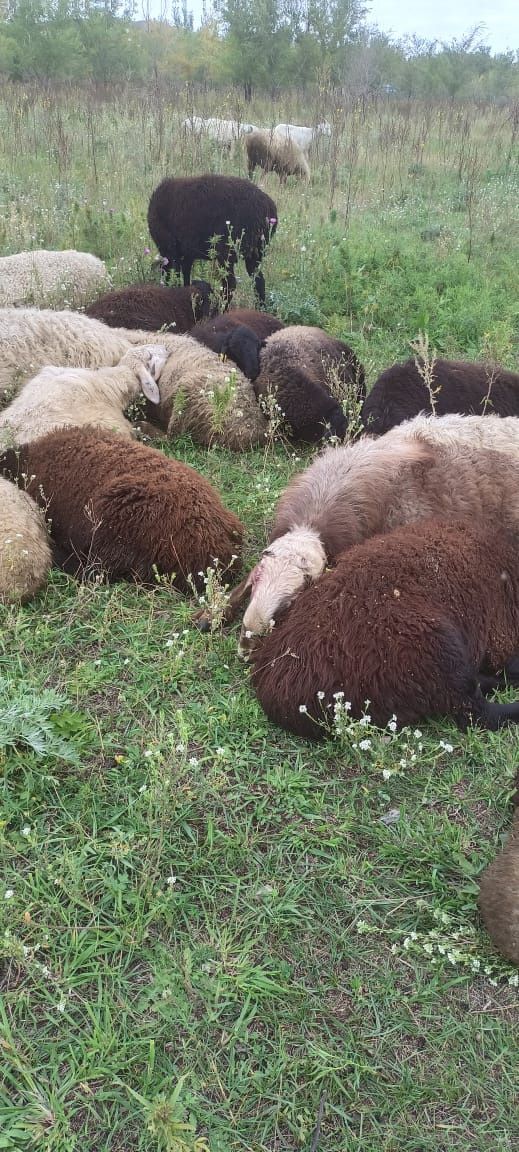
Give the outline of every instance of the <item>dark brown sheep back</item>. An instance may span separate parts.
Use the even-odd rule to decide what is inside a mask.
[[[102,572],[110,579],[133,578],[153,583],[158,575],[176,573],[174,587],[188,592],[187,576],[191,574],[198,588],[203,584],[198,574],[217,559],[224,569],[241,550],[243,527],[235,515],[223,506],[214,488],[195,470],[143,444],[122,441],[119,437],[90,428],[60,430],[21,448],[19,456],[9,451],[0,460],[0,466],[32,477],[26,491],[43,506],[50,521],[52,537],[62,555],[64,568],[75,575],[86,568]]]
[[[103,295],[85,309],[87,315],[101,321],[110,327],[123,327],[157,332],[165,327],[176,333],[185,333],[192,329],[196,321],[209,316],[211,304],[211,288],[208,282],[198,281],[186,287],[173,286],[169,287],[151,284],[135,285]]]
[[[462,723],[475,708],[476,674],[484,660],[489,669],[500,669],[519,645],[519,573],[517,569],[517,534],[487,532],[483,524],[471,527],[464,523],[432,520],[400,528],[387,535],[374,537],[340,555],[336,567],[299,595],[296,601],[253,652],[253,685],[269,718],[299,735],[318,738],[332,718],[335,694],[344,693],[353,717],[360,718],[369,699],[368,712],[376,725],[385,725],[395,713],[400,725],[415,723],[428,717],[452,715]]]
[[[432,383],[436,415],[440,416],[452,413],[471,415],[519,416],[519,374],[481,363],[461,362],[438,359],[434,362]],[[364,403],[362,413],[362,422],[367,433],[380,436],[390,429],[422,412],[432,412],[430,392],[421,375],[415,360],[411,359],[403,363],[394,364],[378,377]]]
[[[244,325],[252,330],[261,342],[275,332],[282,330],[286,326],[275,316],[259,310],[249,309],[233,309],[224,313],[197,323],[190,333],[192,337],[218,353],[222,351],[222,345],[228,335],[237,327]]]

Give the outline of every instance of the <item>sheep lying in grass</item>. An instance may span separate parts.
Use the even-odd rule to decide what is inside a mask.
[[[472,722],[493,730],[510,721],[519,722],[519,703],[503,704],[488,701],[483,695],[477,677],[483,664],[490,672],[500,670],[519,648],[519,531],[489,530],[483,521],[472,525],[458,521],[431,520],[404,526],[361,543],[340,555],[334,568],[305,591],[252,652],[254,689],[269,719],[295,733],[312,739],[324,735],[332,725],[337,699],[349,701],[352,718],[361,719],[368,701],[372,723],[383,727],[395,716],[400,726],[418,723],[430,717],[450,716],[463,728]]]
[[[275,332],[279,331],[286,326],[276,317],[267,313],[250,309],[236,309],[204,321],[194,327],[190,334],[192,338],[221,355],[225,359],[229,359],[235,362],[247,378],[254,382],[260,371],[260,354],[266,339]]]
[[[498,950],[514,964],[519,965],[519,796],[516,795],[516,806],[511,830],[508,838],[500,853],[484,872],[480,878],[479,904],[482,917],[488,932]]]
[[[243,528],[236,516],[224,507],[212,486],[192,468],[164,456],[161,452],[137,442],[123,442],[119,436],[92,428],[65,428],[0,456],[0,469],[27,484],[27,491],[44,507],[64,570],[74,575],[88,573],[103,575],[110,580],[126,578],[154,584],[160,575],[175,577],[173,587],[184,592],[190,590],[189,575],[198,588],[203,587],[200,572],[213,565],[216,557],[222,569],[232,566],[240,554]]]
[[[270,396],[274,399],[283,415],[288,434],[295,439],[312,443],[332,434],[342,440],[349,426],[344,410],[358,409],[365,394],[364,370],[351,348],[319,328],[308,326],[290,326],[274,332],[262,342],[248,326],[244,325],[231,330],[220,344],[220,351],[233,361],[253,381],[256,397],[268,408]]]
[[[5,406],[24,382],[34,376],[37,371],[46,365],[94,368],[117,365],[127,350],[134,344],[146,344],[150,340],[147,332],[108,328],[103,324],[82,314],[66,311],[6,308],[0,310],[0,409]],[[169,336],[160,341],[167,345]]]
[[[460,362],[438,359],[433,362],[430,388],[424,378],[424,368],[411,359],[404,363],[394,365],[382,373],[374,384],[364,403],[362,411],[362,422],[367,433],[380,435],[423,411],[433,412],[432,389],[435,414],[441,416],[450,413],[482,415],[519,416],[519,374],[480,363]]]
[[[194,281],[191,285],[185,287],[150,284],[133,285],[107,294],[94,301],[85,311],[87,316],[95,318],[112,328],[124,327],[156,332],[165,327],[177,333],[183,333],[192,329],[195,323],[210,315],[211,305],[211,285],[205,281]]]
[[[40,305],[66,303],[78,306],[90,299],[99,291],[108,287],[110,282],[105,265],[101,260],[91,254],[72,250],[56,251],[34,250],[0,258],[0,306],[15,306],[27,304]]]
[[[25,602],[34,596],[45,583],[52,564],[52,558],[48,535],[43,515],[29,495],[4,478],[0,478],[0,603]]]
[[[217,445],[235,451],[243,451],[263,443],[267,432],[267,422],[258,405],[252,385],[238,369],[222,361],[220,357],[187,335],[172,338],[171,351],[160,378],[160,405],[149,412],[149,419],[159,424],[171,439],[186,433],[191,435],[195,443],[205,446]]]
[[[126,407],[136,399],[141,391],[152,404],[157,405],[161,399],[157,382],[168,355],[167,349],[160,345],[147,345],[128,349],[117,367],[106,367],[94,369],[46,366],[31,380],[27,382],[12,402],[0,415],[0,445],[20,444],[35,440],[54,429],[67,426],[93,425],[106,428],[128,438],[134,435],[134,430],[123,414]]]
[[[246,135],[245,140],[249,178],[252,179],[255,169],[259,167],[266,172],[275,172],[279,177],[281,183],[285,183],[289,176],[301,177],[306,180],[310,180],[310,168],[305,154],[296,142],[289,137],[272,132],[259,130]]]
[[[514,527],[519,526],[519,441],[516,418],[447,416],[438,418],[419,416],[378,439],[362,439],[353,444],[328,449],[314,460],[306,470],[294,478],[279,501],[268,547],[257,565],[231,596],[226,619],[232,620],[250,593],[251,599],[244,616],[240,644],[245,651],[251,637],[266,633],[273,618],[293,601],[307,582],[313,581],[346,549],[376,534],[433,516],[471,520],[484,517],[488,523]],[[198,622],[202,628],[209,625],[204,613]]]

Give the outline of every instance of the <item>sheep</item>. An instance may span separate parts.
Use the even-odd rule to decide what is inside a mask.
[[[28,493],[44,508],[63,569],[72,575],[101,574],[111,581],[127,578],[154,585],[161,576],[174,577],[174,588],[186,593],[190,587],[189,575],[197,588],[204,586],[200,573],[217,560],[224,570],[233,565],[240,555],[243,528],[237,517],[223,506],[215,489],[191,467],[166,457],[157,450],[137,442],[123,442],[121,438],[106,431],[88,427],[60,429],[0,456],[0,469],[26,485]]]
[[[224,119],[215,117],[205,118],[194,116],[183,120],[182,127],[185,134],[191,133],[197,136],[205,135],[230,151],[239,138],[243,135],[257,130],[254,124]]]
[[[518,531],[488,529],[485,523],[431,519],[364,540],[339,556],[336,567],[306,589],[269,634],[252,651],[253,667],[252,682],[261,704],[271,720],[298,735],[316,739],[331,729],[338,700],[354,719],[362,718],[368,701],[371,721],[382,728],[395,717],[399,726],[416,724],[428,718],[451,716],[462,729],[472,722],[493,730],[508,722],[519,722],[519,703],[505,704],[487,701],[478,682],[478,671],[483,665],[492,671],[503,667],[519,646],[519,602]]]
[[[27,304],[40,305],[66,303],[77,305],[83,304],[110,283],[104,262],[90,254],[73,250],[57,251],[36,250],[23,252],[0,258],[0,306],[17,306]]]
[[[222,283],[222,295],[225,305],[229,303],[236,286],[234,270],[239,255],[243,256],[248,274],[254,277],[255,290],[260,303],[265,302],[265,281],[260,267],[266,247],[277,226],[277,209],[274,201],[250,181],[236,177],[208,174],[196,177],[165,178],[152,193],[148,209],[148,227],[161,255],[183,280],[185,286],[190,283],[192,265],[195,260],[207,260],[213,245],[217,262],[225,273]]]
[[[321,329],[307,326],[293,326],[279,330],[262,342],[246,324],[232,329],[219,342],[213,341],[222,354],[234,361],[245,375],[253,382],[256,395],[262,406],[268,410],[268,397],[273,396],[286,422],[288,432],[294,439],[311,443],[331,434],[343,439],[347,429],[347,421],[340,399],[346,405],[350,405],[352,386],[357,404],[365,397],[364,371],[352,350],[344,343],[331,337]]]
[[[482,918],[489,934],[498,950],[512,963],[519,965],[519,794],[516,794],[516,803],[511,832],[501,852],[493,862],[485,869],[480,878],[479,906]]]
[[[285,183],[287,178],[292,175],[310,181],[310,168],[305,154],[296,142],[290,137],[267,131],[256,131],[246,135],[245,140],[249,176],[251,180],[257,166],[267,173],[274,172],[278,175],[281,183]]]
[[[254,389],[258,399],[274,395],[288,425],[291,436],[296,440],[313,443],[330,433],[342,439],[347,431],[347,421],[341,402],[350,403],[352,385],[355,393],[355,401],[359,402],[365,397],[365,384],[364,369],[349,346],[317,327],[294,325],[277,332],[267,338],[259,356],[260,372],[254,380]]]
[[[0,477],[0,603],[4,604],[20,602],[24,603],[33,597],[45,583],[52,564],[52,555],[44,517],[34,502],[26,492],[20,490],[6,479]]]
[[[132,344],[144,344],[150,339],[147,332],[108,328],[102,323],[78,313],[63,311],[6,308],[0,310],[0,410],[6,404],[21,385],[45,365],[84,367],[115,366]],[[171,337],[163,336],[160,341],[167,345]]]
[[[264,443],[267,429],[267,422],[258,405],[252,385],[238,369],[232,368],[210,349],[195,341],[188,335],[180,335],[173,338],[172,349],[160,378],[160,404],[149,412],[149,419],[159,425],[171,438],[188,433],[196,443],[205,446],[218,445],[234,451],[243,451]]]
[[[433,418],[421,415],[376,439],[366,438],[349,445],[329,448],[314,460],[307,469],[294,478],[279,501],[267,549],[256,566],[231,595],[225,619],[232,620],[250,592],[252,597],[243,619],[239,646],[245,652],[249,638],[265,633],[272,619],[296,597],[306,582],[315,581],[328,563],[334,563],[343,550],[373,535],[432,516],[459,517],[469,520],[480,517],[511,527],[519,525],[519,441],[516,418],[452,416]],[[208,626],[207,615],[202,613],[197,623],[202,630]]]
[[[260,353],[267,337],[285,327],[282,321],[268,313],[251,309],[235,309],[198,323],[190,332],[192,338],[226,358],[234,360],[249,379],[254,382],[260,371]]]
[[[492,414],[505,417],[519,415],[519,374],[485,364],[437,359],[433,363],[433,375],[431,384],[434,400],[434,411],[439,417],[452,412],[479,415]],[[433,412],[430,390],[424,379],[424,368],[418,361],[410,359],[404,363],[395,364],[380,375],[365,400],[362,411],[362,422],[366,431],[373,435],[380,435],[422,411]]]
[[[59,427],[93,425],[107,428],[128,438],[134,436],[134,430],[123,414],[124,409],[136,398],[141,390],[151,404],[159,404],[160,396],[157,380],[169,354],[165,347],[153,344],[129,349],[122,358],[118,366],[93,369],[49,366],[42,369],[32,380],[28,381],[11,403],[0,415],[0,444],[13,444],[28,443]]]
[[[191,330],[196,322],[211,315],[211,285],[205,281],[194,281],[191,285],[185,287],[150,284],[137,284],[101,296],[85,309],[86,315],[101,321],[112,328],[121,327],[157,332],[162,328],[171,329],[180,334]]]
[[[273,132],[278,135],[295,142],[303,152],[307,153],[314,142],[321,136],[331,137],[331,127],[328,122],[324,121],[313,128],[285,123],[281,123],[275,126]]]

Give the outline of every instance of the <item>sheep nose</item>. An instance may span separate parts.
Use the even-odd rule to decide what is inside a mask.
[[[251,633],[247,630],[242,630],[238,644],[238,654],[243,660],[248,661],[253,650],[259,639],[257,635]]]

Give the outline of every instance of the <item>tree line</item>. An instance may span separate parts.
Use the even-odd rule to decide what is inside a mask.
[[[255,91],[279,93],[287,87],[309,88],[318,84],[359,95],[378,93],[399,97],[482,99],[508,101],[519,100],[519,52],[492,54],[475,29],[464,40],[443,44],[417,40],[397,41],[366,24],[361,0],[208,0],[200,27],[194,28],[187,0],[174,0],[168,20],[134,20],[134,0],[0,0],[0,74],[14,81],[77,82],[165,82],[203,84],[216,87],[241,85],[246,99]]]

